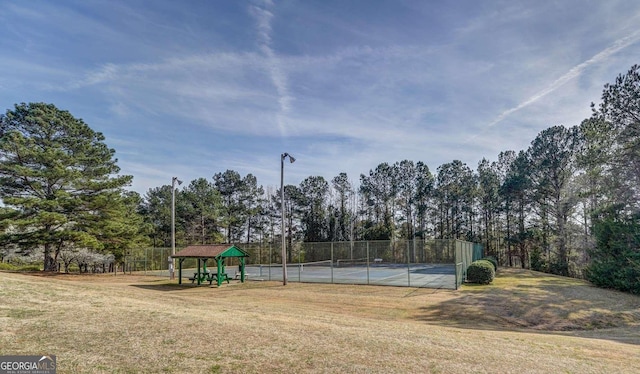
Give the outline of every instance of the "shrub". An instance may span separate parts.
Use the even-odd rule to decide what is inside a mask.
[[[495,276],[495,272],[493,264],[489,261],[485,260],[477,260],[470,264],[467,270],[467,282],[473,283],[484,284],[490,284],[493,280]]]
[[[16,265],[9,263],[0,263],[0,270],[11,271],[23,271],[27,272],[34,271],[40,271],[41,269],[40,265],[36,264],[26,265]]]
[[[19,271],[30,272],[37,271],[41,271],[41,266],[36,264],[31,264],[33,265],[26,265],[20,266],[16,269]]]
[[[602,213],[603,217],[594,222],[594,235],[597,241],[596,247],[589,251],[591,260],[585,272],[586,278],[597,286],[607,288],[611,288],[640,295],[640,251],[636,248],[640,247],[640,216],[626,217],[621,218],[622,214],[614,206]]]
[[[488,261],[493,265],[495,273],[496,271],[497,273],[498,265],[497,260],[492,256],[488,256],[481,259],[484,260]]]
[[[0,270],[15,270],[16,268],[15,266],[9,263],[0,263]]]

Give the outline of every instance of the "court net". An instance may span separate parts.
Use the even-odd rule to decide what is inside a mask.
[[[367,258],[359,258],[355,259],[340,259],[336,260],[336,267],[357,267],[366,266],[371,262],[370,260],[369,262]]]
[[[373,265],[374,261],[368,261],[367,258],[358,258],[354,259],[337,259],[334,264],[333,260],[326,260],[310,262],[298,263],[287,263],[287,269],[298,269],[302,270],[306,267],[307,268],[328,268],[333,266],[336,267],[360,267],[369,265]],[[262,268],[281,269],[283,264],[253,264],[251,265],[247,265],[247,267],[258,268]]]
[[[299,263],[287,263],[286,267],[288,271],[289,270],[295,270],[304,271],[305,268],[330,268],[333,264],[332,260],[322,260],[324,261],[319,261]],[[282,269],[282,264],[253,264],[249,265],[246,265],[246,268],[263,269]]]

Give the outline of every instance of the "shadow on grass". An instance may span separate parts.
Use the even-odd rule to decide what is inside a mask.
[[[205,287],[209,288],[212,287],[216,287],[215,285],[211,286],[208,283],[200,285],[194,284],[189,284],[165,283],[160,284],[133,284],[130,286],[134,287],[148,290],[165,292],[168,291],[176,292],[174,291],[192,290],[197,288],[201,288]]]
[[[523,270],[505,269],[500,272],[492,285],[465,285],[461,290],[458,297],[420,308],[417,319],[432,324],[461,328],[495,330],[513,330],[543,333],[558,333],[569,335],[620,341],[626,343],[640,345],[640,297],[615,291],[600,289],[582,281]]]
[[[169,283],[165,280],[160,280],[158,284],[131,284],[132,287],[149,290],[162,292],[173,291],[171,292],[198,289],[214,289],[220,291],[237,291],[258,288],[282,288],[282,284],[271,282],[250,282],[240,283],[236,281],[228,284],[224,282],[219,288],[215,283],[211,285],[207,282],[200,285],[188,282],[180,284],[174,283]]]
[[[67,277],[91,277],[104,276],[106,273],[91,273],[69,272],[60,272],[37,270],[17,270],[13,271],[7,271],[10,272],[22,274],[34,276],[47,277],[58,277],[62,278]]]

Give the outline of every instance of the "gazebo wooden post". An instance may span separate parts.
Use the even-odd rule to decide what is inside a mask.
[[[241,275],[240,279],[242,283],[244,283],[245,277],[245,257],[241,257],[239,258],[240,266],[240,271]]]
[[[178,272],[179,279],[179,283],[181,286],[182,282],[182,271],[183,263],[185,259],[186,258],[180,258],[179,261],[179,274]]]
[[[197,275],[196,273],[197,281],[197,285],[201,285],[201,270],[200,272],[201,266],[201,260],[199,257],[197,260]]]
[[[221,265],[223,260],[221,256],[215,258],[217,266],[217,285],[218,287],[221,285],[222,281],[222,267]]]

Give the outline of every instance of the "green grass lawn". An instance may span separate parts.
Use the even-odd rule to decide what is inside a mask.
[[[583,281],[520,270],[500,269],[494,284],[487,286],[464,285],[459,291],[389,287],[290,283],[285,287],[277,282],[236,282],[220,287],[177,285],[164,278],[136,276],[90,275],[67,275],[43,276],[0,272],[0,354],[57,355],[58,373],[313,373],[318,372],[383,373],[640,373],[640,297],[596,288]]]

